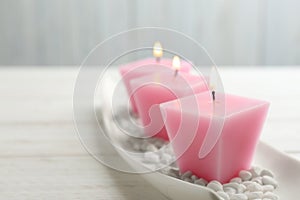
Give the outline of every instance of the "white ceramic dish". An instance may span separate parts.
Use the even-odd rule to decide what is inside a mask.
[[[274,172],[279,183],[279,187],[276,189],[275,193],[279,195],[280,199],[285,200],[293,199],[297,198],[299,194],[300,178],[300,162],[292,158],[285,154],[280,152],[263,142],[260,142],[257,149],[256,154],[255,161],[255,165],[270,169]],[[215,193],[205,187],[198,186],[194,184],[189,183],[164,175],[160,173],[155,173],[151,174],[147,174],[142,176],[165,195],[171,199],[177,200],[184,199],[194,200],[204,199],[202,200],[217,199]]]
[[[274,172],[276,180],[279,182],[279,186],[274,192],[283,200],[295,199],[299,196],[300,176],[300,161],[285,154],[275,149],[264,142],[260,141],[257,147],[255,156],[254,165],[269,169]],[[152,172],[154,173],[141,174],[144,178],[168,198],[175,200],[189,199],[190,200],[215,200],[220,199],[213,191],[207,188],[186,182],[180,180],[163,174],[159,172]],[[119,155],[124,158],[127,163],[134,168],[140,169],[141,166],[138,166],[138,163],[133,163],[131,158],[125,153],[121,151],[118,151]],[[110,126],[114,126],[113,123],[103,123],[104,128],[115,133],[117,127],[107,127]],[[112,112],[101,112],[102,117],[107,119],[107,121],[111,121],[111,117],[106,114]],[[111,104],[108,100],[107,105],[104,101],[105,110],[108,111]],[[109,86],[115,81],[109,80]],[[109,95],[105,96],[110,100]],[[110,87],[108,87],[111,93]]]
[[[260,141],[256,151],[254,165],[269,169],[275,173],[276,179],[279,183],[279,187],[274,192],[281,197],[279,198],[285,200],[291,199],[295,199],[298,195],[300,183],[300,161],[297,160],[273,148],[264,142]],[[197,200],[201,199],[206,200],[215,200],[219,199],[217,195],[211,190],[205,187],[200,186],[186,182],[180,180],[163,174],[159,172],[155,172],[151,173],[141,174],[149,183],[170,199],[177,200],[187,199],[192,200]],[[132,159],[128,155],[122,151],[118,151],[121,157],[133,168],[139,169],[143,166],[138,166],[138,163],[133,163]]]

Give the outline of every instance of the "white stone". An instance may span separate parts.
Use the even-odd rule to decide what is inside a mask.
[[[242,179],[240,177],[236,177],[234,178],[233,178],[229,181],[231,182],[242,183]]]
[[[266,192],[273,192],[275,188],[274,187],[273,185],[264,185],[262,186],[264,194]]]
[[[249,200],[260,199],[263,197],[263,192],[259,191],[260,192],[250,192],[246,194]]]
[[[261,177],[265,176],[269,176],[273,178],[274,178],[274,176],[273,172],[269,171],[271,170],[263,169],[260,174],[260,176],[263,176]]]
[[[278,184],[276,180],[273,178],[269,176],[263,176],[262,181],[264,185],[271,185],[275,187],[273,188],[277,188]]]
[[[228,194],[222,191],[218,191],[217,194],[224,200],[230,200],[230,198]]]
[[[160,140],[156,140],[154,144],[158,149],[162,147],[164,145],[164,141]]]
[[[245,185],[241,184],[240,183],[240,187],[241,187],[243,192],[245,192],[247,188]]]
[[[141,147],[139,143],[134,143],[132,147],[133,147],[134,150],[139,151],[141,150]]]
[[[237,192],[235,188],[229,187],[225,187],[223,188],[224,192],[225,192],[230,195],[236,194]]]
[[[158,151],[157,150],[157,148],[152,144],[150,144],[146,146],[146,150],[152,152]]]
[[[254,183],[251,181],[245,181],[241,183],[247,187],[248,185]]]
[[[195,175],[192,175],[191,178],[193,181],[197,180],[199,178]]]
[[[248,171],[252,174],[253,179],[255,177],[261,176],[260,175],[261,171],[262,171],[260,167],[254,166]]]
[[[262,186],[255,182],[250,183],[252,184],[247,185],[247,190],[249,190],[251,192],[262,191]]]
[[[160,161],[159,155],[155,154],[157,153],[149,152],[145,152],[144,155],[144,159],[145,157],[146,161],[153,163],[159,163]]]
[[[148,145],[148,143],[147,142],[143,142],[140,146],[140,150],[145,151],[147,151]]]
[[[262,177],[256,177],[251,180],[251,181],[255,182],[261,185],[263,184],[262,181]]]
[[[160,162],[164,164],[168,164],[167,165],[171,163],[172,161],[172,156],[166,153],[163,153],[161,157],[161,161]]]
[[[181,175],[181,179],[190,178],[192,176],[192,172],[191,171],[187,171]]]
[[[236,193],[240,193],[244,192],[244,187],[240,185],[243,185],[238,183],[232,182],[228,183],[223,185],[224,188],[229,187],[234,188],[236,191]]]
[[[230,198],[230,200],[248,200],[248,197],[244,194],[233,194]]]
[[[263,198],[267,198],[273,200],[279,200],[279,199],[278,195],[275,194],[271,192],[266,192],[263,196]]]
[[[207,181],[204,179],[201,178],[194,181],[194,183],[198,185],[205,186],[207,185]]]
[[[251,172],[245,170],[241,170],[239,173],[239,177],[244,181],[249,181],[252,177],[252,176]]]
[[[215,180],[212,181],[207,184],[207,187],[217,192],[218,191],[223,191],[223,187],[221,183]]]

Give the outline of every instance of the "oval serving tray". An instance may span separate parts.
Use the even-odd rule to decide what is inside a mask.
[[[279,186],[274,192],[283,200],[295,199],[299,195],[300,177],[300,161],[274,148],[262,141],[260,141],[257,147],[254,160],[254,165],[269,169],[275,173],[275,177],[279,184]],[[197,200],[201,199],[206,200],[216,200],[220,199],[216,193],[208,188],[183,181],[163,174],[159,172],[154,172],[152,173],[141,174],[142,177],[167,197],[174,200],[183,200],[181,199]],[[109,115],[111,107],[110,101],[112,96],[111,89],[112,85],[118,77],[116,70],[111,75],[111,77],[105,80],[109,87],[110,86],[105,94],[106,98],[103,103],[101,107],[106,109],[98,110],[99,115],[102,119],[99,121],[102,127],[115,135],[117,131],[117,127],[111,121],[111,115]],[[137,163],[133,163],[129,155],[120,150],[116,149],[120,156],[133,168],[139,169],[142,167]]]
[[[282,152],[281,152],[262,141],[260,141],[257,147],[254,160],[254,165],[264,168],[269,169],[274,172],[276,180],[277,180],[280,186],[274,192],[282,199],[292,199],[297,197],[300,184],[300,161]],[[220,199],[215,192],[205,187],[183,181],[164,174],[159,172],[153,172],[151,173],[140,174],[141,176],[162,193],[169,198],[175,200],[181,200],[185,198],[192,200],[197,200],[201,199],[208,200],[216,200]],[[108,112],[104,112],[100,121],[102,127],[110,131],[114,135],[122,134],[121,131],[118,131],[118,127],[112,122],[111,117],[108,116]],[[134,169],[138,170],[143,168],[142,163],[135,161],[134,163],[132,159],[126,152],[116,149],[119,155]]]

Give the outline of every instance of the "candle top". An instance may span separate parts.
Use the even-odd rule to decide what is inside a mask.
[[[181,66],[181,62],[179,57],[178,56],[174,56],[172,62],[172,66],[175,70],[179,70]]]
[[[216,117],[221,117],[228,118],[234,115],[252,110],[264,106],[268,106],[269,104],[268,102],[261,100],[254,99],[230,94],[215,93],[215,101],[212,100],[212,95],[210,90],[209,92],[205,92],[191,96],[186,97],[161,104],[161,108],[180,111],[184,113],[194,114],[194,115],[198,114],[200,116],[211,117],[213,113]]]
[[[122,75],[132,70],[134,70],[138,68],[145,68],[147,65],[148,69],[144,69],[142,70],[149,71],[153,71],[157,69],[155,67],[159,66],[163,67],[167,67],[172,68],[172,64],[173,60],[169,58],[165,58],[161,59],[159,63],[157,62],[155,58],[146,58],[144,59],[143,59],[128,63],[124,65],[120,66],[120,71]],[[181,66],[180,71],[188,72],[192,68],[192,64],[191,63],[187,61],[181,60]]]
[[[188,93],[188,91],[195,88],[195,87],[200,88],[202,88],[202,91],[207,90],[208,90],[208,87],[205,79],[203,76],[199,76],[186,73],[178,73],[177,77],[174,77],[174,75],[173,71],[169,68],[165,68],[165,69],[160,70],[152,74],[133,79],[130,82],[131,85],[134,85],[134,88],[143,86],[144,85],[161,85],[162,87],[169,88],[172,92],[176,93],[180,91],[187,91],[183,93]]]

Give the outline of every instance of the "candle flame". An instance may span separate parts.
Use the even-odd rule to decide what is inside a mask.
[[[209,79],[209,88],[212,92],[213,91],[217,89],[218,83],[219,81],[217,76],[218,74],[216,70],[215,66],[212,66]]]
[[[156,58],[161,58],[163,54],[163,51],[162,46],[160,42],[155,42],[153,48],[153,56]]]
[[[173,68],[177,71],[179,70],[181,66],[181,62],[179,57],[178,56],[174,56],[173,59],[172,64]]]

